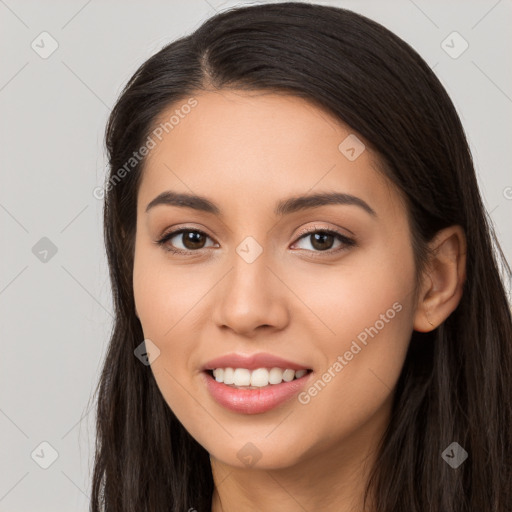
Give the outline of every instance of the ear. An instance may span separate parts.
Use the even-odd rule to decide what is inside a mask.
[[[426,268],[423,278],[414,319],[414,330],[421,332],[430,332],[440,325],[457,307],[462,296],[464,282],[466,278],[466,239],[464,231],[461,226],[456,225],[440,230],[429,244],[432,254]]]

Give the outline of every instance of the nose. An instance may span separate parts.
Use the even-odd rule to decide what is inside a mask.
[[[232,267],[217,288],[213,318],[218,327],[224,329],[229,329],[239,335],[251,338],[257,336],[260,331],[280,330],[286,327],[289,320],[289,309],[287,303],[291,295],[279,274],[279,270],[273,270],[264,252],[256,260],[250,263],[235,253]]]

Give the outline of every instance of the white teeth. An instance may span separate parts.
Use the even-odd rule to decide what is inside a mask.
[[[269,371],[265,368],[261,368],[252,371],[250,375],[250,382],[251,386],[259,387],[263,387],[269,384]]]
[[[288,382],[294,379],[295,375],[295,371],[290,369],[286,369],[283,373],[283,380],[287,382]]]
[[[217,382],[224,382],[225,374],[225,373],[224,369],[220,368],[216,368],[218,369],[213,370],[213,374]]]
[[[227,384],[233,384],[234,382],[234,370],[231,368],[226,368],[224,371],[224,378],[223,382]]]
[[[236,368],[234,371],[234,384],[238,386],[249,386],[251,382],[251,372],[247,369],[240,368]]]
[[[282,382],[283,378],[283,372],[284,371],[279,368],[272,368],[269,373],[269,378],[268,382],[271,384],[278,384]]]
[[[216,381],[236,387],[243,387],[258,388],[270,385],[279,384],[284,381],[287,382],[303,377],[307,372],[307,370],[282,369],[277,367],[269,368],[259,368],[251,371],[243,368],[217,368],[213,370],[213,375]]]
[[[295,376],[297,379],[302,377],[303,376],[307,373],[307,370],[299,370],[295,372]]]

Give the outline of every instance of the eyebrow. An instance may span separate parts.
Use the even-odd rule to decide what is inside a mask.
[[[377,217],[376,212],[363,200],[358,197],[349,194],[334,192],[327,192],[308,195],[291,197],[287,199],[279,201],[275,206],[274,213],[277,216],[281,216],[312,208],[316,208],[327,205],[353,205],[361,208],[373,217]],[[189,208],[213,214],[218,216],[222,215],[221,211],[215,203],[205,197],[186,193],[179,193],[172,191],[165,191],[160,194],[149,203],[146,208],[146,213],[151,209],[158,205],[167,205],[185,208]]]

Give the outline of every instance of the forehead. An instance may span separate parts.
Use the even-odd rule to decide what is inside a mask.
[[[146,160],[139,190],[139,202],[144,209],[155,196],[168,189],[214,197],[220,205],[258,205],[268,202],[268,208],[284,197],[331,190],[357,196],[368,202],[376,203],[375,210],[382,208],[386,202],[396,205],[398,192],[377,168],[378,159],[356,133],[325,110],[302,98],[266,92],[224,91],[194,93],[195,107],[183,108],[191,102],[186,98],[168,107],[154,123],[157,135],[152,137],[155,143]]]

